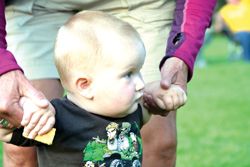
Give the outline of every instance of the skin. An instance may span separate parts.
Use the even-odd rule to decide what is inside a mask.
[[[36,167],[39,165],[37,164],[36,149],[33,147],[19,147],[9,144],[4,143],[3,148],[4,146],[3,165],[3,166],[8,167],[15,167],[19,166],[32,167]],[[32,90],[34,90],[35,97],[25,96],[23,97],[26,97],[32,100],[32,102],[35,102],[34,98],[35,99],[42,97],[46,97],[44,96],[45,94],[48,99],[49,100],[55,98],[61,97],[63,94],[63,90],[61,85],[59,81],[55,79],[49,79],[45,80],[40,80],[30,81],[26,80],[19,84],[19,86],[23,85],[24,83],[26,84],[23,89],[27,87],[30,89],[27,89],[30,94],[32,94]],[[39,108],[47,110],[48,104],[47,104],[43,106],[45,107]],[[21,118],[19,122],[17,122],[18,126],[20,125],[21,120]],[[21,72],[18,74],[24,77],[22,73]],[[16,154],[16,152],[20,152],[23,154]],[[49,85],[51,86],[44,87],[44,85]],[[42,91],[44,94],[43,96],[41,93]],[[15,118],[14,114],[13,116],[12,114],[13,118]],[[7,87],[6,90],[8,90]],[[15,93],[18,94],[18,92]],[[18,104],[19,106],[19,101]]]
[[[14,71],[1,76],[1,83],[7,82],[9,84],[1,84],[6,86],[5,87],[1,87],[0,91],[3,91],[7,98],[1,99],[2,105],[0,106],[6,106],[8,105],[3,103],[9,101],[6,99],[12,99],[10,105],[1,109],[1,116],[10,120],[15,125],[20,125],[22,112],[19,103],[18,105],[20,96],[25,96],[31,99],[36,103],[44,108],[47,104],[43,94],[39,91],[37,91],[23,75],[20,71]],[[187,76],[187,68],[185,64],[180,60],[176,58],[171,58],[166,61],[161,70],[162,76],[161,84],[161,88],[163,96],[155,97],[148,98],[147,103],[147,108],[154,107],[153,111],[158,111],[158,113],[162,113],[162,107],[157,108],[157,102],[161,100],[160,105],[164,104],[164,90],[166,90],[173,84],[179,85],[186,90]],[[29,158],[35,160],[24,163],[28,166],[34,167],[36,165],[36,161],[35,150],[32,148],[26,148],[19,150],[26,154],[18,154],[20,156],[15,156],[16,154],[11,154],[21,147],[11,146],[4,144],[4,148],[6,151],[4,155],[4,164],[12,165],[9,163],[13,161],[13,167],[15,163],[17,164],[23,164],[23,160],[22,155],[27,155]],[[160,128],[166,130],[170,127],[175,128],[175,123],[172,123],[171,119],[175,118],[175,113],[171,112],[168,117],[164,118],[153,116],[146,128],[143,128],[142,133],[143,138],[147,143],[147,137],[148,131],[153,132],[149,127],[155,127],[154,124],[158,126],[159,120],[163,120],[160,122],[169,122],[169,127],[167,124],[163,125],[166,128]],[[145,151],[145,155],[149,158],[143,161],[145,165],[151,166],[150,162],[155,162],[154,159],[155,156],[147,155],[147,152]],[[175,157],[170,160],[166,158],[161,158],[161,160],[165,159],[164,164],[168,164],[173,167],[175,161]],[[52,90],[47,91],[48,97],[60,97],[61,93],[53,95]],[[176,141],[171,139],[171,137],[166,137],[168,143],[172,143],[174,147]],[[175,149],[171,149],[174,151],[167,152],[166,155],[176,155],[172,153],[175,153]],[[151,150],[151,148],[147,148],[147,144],[145,144],[144,150]],[[12,92],[6,92],[6,90],[10,90],[12,84]],[[159,149],[164,149],[164,145]],[[35,83],[39,83],[39,81],[34,81],[36,86]],[[166,110],[168,105],[166,105],[165,108]],[[171,135],[176,136],[174,133]],[[40,86],[44,84],[38,84]],[[42,89],[41,87],[36,89]],[[55,86],[58,88],[59,86]],[[169,110],[172,108],[168,108]],[[169,147],[169,145],[165,147]]]
[[[19,126],[22,118],[22,110],[19,104],[20,97],[24,96],[25,97],[32,99],[36,105],[42,108],[44,108],[48,107],[48,101],[45,97],[40,91],[36,90],[23,74],[20,70],[16,70],[4,74],[0,76],[0,84],[1,82],[0,92],[1,96],[0,97],[0,117],[3,118],[7,119],[11,124],[15,126]]]
[[[173,57],[166,60],[166,61],[161,69],[161,78],[158,94],[155,96],[150,93],[147,88],[150,88],[146,85],[144,96],[143,98],[146,103],[143,104],[147,108],[151,108],[154,113],[158,114],[162,113],[162,109],[164,109],[171,112],[168,113],[166,117],[156,116],[158,115],[152,115],[150,121],[145,125],[141,131],[142,135],[142,139],[144,143],[143,156],[143,166],[146,167],[158,166],[159,167],[174,167],[176,160],[176,148],[177,144],[176,135],[176,113],[174,110],[184,105],[186,101],[184,99],[184,103],[180,103],[176,105],[169,105],[169,99],[168,95],[166,91],[174,85],[178,85],[184,90],[186,91],[187,85],[187,78],[188,72],[186,64],[182,60]],[[154,128],[156,127],[162,127],[160,128]]]
[[[119,42],[113,44],[112,47],[108,45],[103,46],[103,57],[105,57],[105,63],[101,63],[95,67],[95,71],[89,82],[90,83],[89,87],[93,96],[93,105],[89,111],[94,112],[100,115],[104,115],[114,117],[123,117],[135,111],[140,100],[142,98],[144,86],[144,82],[141,75],[140,70],[141,69],[145,59],[145,52],[144,48],[142,44],[138,39],[134,39],[129,42],[126,40]],[[107,38],[103,43],[107,44],[111,42]],[[109,36],[109,39],[117,38]],[[81,107],[86,108],[86,105]],[[124,52],[119,52],[122,50]],[[82,103],[77,103],[80,105]]]
[[[159,114],[159,116],[162,112],[162,110],[164,110],[171,111],[176,110],[180,107],[185,104],[186,98],[184,101],[180,103],[176,103],[177,99],[172,98],[172,96],[167,93],[166,90],[167,90],[173,85],[180,86],[186,93],[187,91],[187,82],[188,70],[186,64],[181,60],[177,58],[173,57],[166,60],[164,64],[161,69],[161,79],[157,94],[154,97],[151,93],[150,88],[150,83],[144,91],[144,99],[145,103],[144,103],[146,108],[154,108],[154,112]]]
[[[185,75],[186,74],[179,73],[180,67],[178,66],[182,63],[184,64],[183,62],[178,60],[176,61],[169,61],[174,59],[172,58],[166,61],[162,68],[162,80],[159,88],[159,92],[156,92],[160,95],[159,96],[155,96],[148,92],[148,100],[145,100],[148,108],[154,107],[154,109],[159,109],[158,115],[159,114],[161,114],[162,109],[168,110],[170,111],[175,109],[184,104],[178,104],[170,106],[169,103],[169,95],[165,95],[166,92],[165,91],[170,89],[171,84],[174,84],[184,86],[182,87],[186,88],[186,83],[182,83],[183,75]],[[172,99],[173,102],[176,102],[174,101],[176,100]],[[139,78],[138,76],[135,78]],[[144,99],[147,99],[147,97],[145,96],[146,98]],[[18,100],[15,102],[19,102]],[[153,103],[154,105],[154,106],[152,105]],[[167,73],[168,75],[165,74]],[[16,121],[11,121],[14,122]]]
[[[175,166],[176,154],[176,143],[177,145],[176,136],[176,127],[175,122],[176,116],[176,112],[173,111],[169,113],[167,117],[163,117],[155,115],[152,115],[149,122],[143,127],[141,131],[143,143],[144,143],[143,152],[143,167],[151,167],[155,165],[157,162],[157,166],[162,167],[166,167],[164,166],[170,167]],[[158,135],[156,137],[155,134],[161,134],[159,139]],[[160,128],[154,128],[156,127],[162,127]],[[168,133],[165,132],[167,131]]]
[[[90,100],[90,102],[81,107],[85,108],[98,114],[116,117],[122,117],[135,111],[140,98],[141,98],[144,85],[140,72],[142,66],[145,58],[144,54],[140,53],[145,53],[142,45],[128,45],[119,43],[115,43],[117,50],[112,50],[112,48],[108,48],[105,53],[113,58],[109,60],[108,65],[100,66],[96,69],[97,73],[94,74],[94,77],[90,78],[83,76],[79,76],[75,85],[80,94]],[[170,85],[164,83],[154,82],[149,84],[145,92],[150,99],[144,98],[149,111],[151,110],[157,114],[154,110],[159,109],[159,115],[165,115],[167,109],[175,109],[184,104],[186,100],[184,91],[179,91],[182,89],[176,89],[177,84],[170,87]],[[21,124],[26,124],[29,128],[25,133],[31,132],[31,138],[37,134],[37,130],[32,134],[35,122],[33,122],[30,127],[28,122],[32,122],[32,119],[24,114],[24,118]],[[80,106],[83,104],[75,99],[81,99],[81,98],[70,99]],[[125,50],[126,52],[116,53],[118,50]],[[30,112],[32,116],[36,115],[36,112]],[[175,79],[179,77],[174,72]],[[43,88],[43,83],[39,89]],[[38,121],[37,116],[34,121]],[[121,94],[124,95],[117,99]],[[31,156],[35,152],[31,152]],[[27,166],[28,164],[20,164]],[[136,46],[139,48],[132,48]],[[108,44],[105,48],[109,47]],[[116,56],[120,54],[120,57]],[[154,106],[150,105],[154,103]],[[35,164],[29,164],[34,166]],[[51,92],[53,89],[48,92]],[[78,92],[73,93],[77,94]],[[73,96],[69,96],[69,98]]]
[[[161,100],[160,105],[165,104],[164,101],[164,91],[168,89],[171,84],[175,84],[179,85],[186,90],[187,72],[187,68],[185,64],[180,60],[176,58],[171,58],[166,61],[161,70],[162,76],[161,84],[161,88],[163,96],[155,97],[157,96],[152,97],[148,99],[146,104],[147,108],[153,107],[153,111],[158,111],[158,113],[162,113],[163,107],[157,107],[157,101]],[[45,103],[41,97],[45,97],[40,93],[42,92],[37,91],[23,75],[20,71],[15,71],[6,75],[6,74],[1,76],[0,80],[7,81],[4,79],[8,78],[8,84],[2,84],[7,86],[0,90],[4,90],[6,95],[6,90],[9,90],[9,86],[11,85],[9,81],[14,81],[13,77],[18,81],[15,83],[20,83],[18,87],[17,84],[14,84],[16,94],[19,94],[20,97],[22,93],[23,94],[30,98],[36,103],[36,99],[42,99],[41,105],[47,106],[46,101]],[[160,128],[163,129],[168,130],[168,128],[176,128],[174,123],[170,120],[175,120],[175,112],[171,112],[168,116],[163,118],[158,116],[153,116],[150,121],[146,128],[143,128],[142,131],[143,140],[146,142],[151,137],[147,137],[147,130],[151,132],[157,130],[149,127],[155,127],[154,123],[158,126],[159,122],[169,122],[169,125],[165,124],[161,124],[166,128]],[[6,151],[4,155],[4,164],[12,165],[8,162],[13,162],[13,166],[15,166],[14,164],[20,165],[24,164],[23,162],[22,154],[18,154],[20,156],[15,156],[16,154],[11,154],[17,150],[15,149],[20,149],[20,147],[12,146],[7,146],[4,143],[4,147]],[[10,120],[13,120],[12,123],[17,124],[22,121],[20,118],[16,120],[12,118],[18,118],[18,113],[21,114],[21,110],[18,106],[16,108],[2,112],[5,118],[11,118]],[[25,148],[20,150],[25,153],[29,158],[35,160],[27,162],[30,164],[25,163],[28,166],[34,167],[36,165],[36,161],[35,150],[32,148]],[[145,166],[151,166],[150,162],[155,162],[154,156],[150,153],[150,155],[147,155],[148,152],[145,151],[145,156],[149,157],[144,161]],[[175,161],[175,157],[169,160],[166,158],[160,158],[156,160],[161,160],[165,159],[163,164],[168,164],[173,167]],[[60,97],[61,93],[53,95],[52,90],[47,91],[48,97]],[[175,146],[176,141],[171,139],[171,137],[163,137],[169,140],[171,140],[167,142]],[[161,156],[171,155],[175,155],[175,148],[163,155]],[[15,101],[14,101],[10,107],[16,106],[18,102],[18,95]],[[11,111],[15,110],[17,114],[9,115],[7,111]],[[154,148],[148,148],[146,143],[144,150],[149,150]],[[171,134],[169,134],[176,137],[176,133]],[[145,88],[145,90],[150,96],[150,94]],[[39,83],[39,81],[34,81],[36,86],[35,83]],[[25,90],[29,90],[27,94]],[[160,149],[164,149],[163,145]],[[164,108],[167,109],[167,104]],[[44,84],[38,84],[39,86]],[[36,89],[42,89],[41,87]],[[169,146],[164,146],[169,148]],[[156,141],[160,142],[159,140]]]

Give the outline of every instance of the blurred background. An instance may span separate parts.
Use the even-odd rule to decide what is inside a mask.
[[[204,44],[197,59],[193,78],[188,85],[188,101],[186,105],[177,112],[178,145],[177,156],[177,167],[250,167],[250,117],[248,117],[250,113],[250,63],[249,59],[250,37],[250,0],[227,0],[229,1],[218,0],[218,1],[211,28],[207,31]],[[242,39],[238,39],[237,35],[240,35]]]
[[[240,0],[219,0],[218,1],[211,28],[207,31],[204,44],[197,58],[193,79],[188,84],[188,103],[178,111],[177,116],[178,141],[177,158],[177,162],[176,167],[250,167],[250,117],[247,116],[250,112],[250,61],[248,53],[250,45],[250,39],[249,35],[250,29],[250,0],[242,0],[240,1],[246,3],[238,7],[235,3]],[[0,153],[0,165],[3,158]],[[225,8],[230,2],[234,4]],[[231,19],[235,19],[234,16],[239,16],[236,21]],[[236,36],[240,33],[240,37]]]

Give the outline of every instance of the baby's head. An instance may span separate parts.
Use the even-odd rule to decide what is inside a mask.
[[[55,62],[63,85],[74,101],[82,98],[89,101],[85,103],[84,108],[93,112],[96,113],[109,116],[122,116],[121,112],[128,109],[130,112],[134,111],[137,106],[130,104],[133,103],[138,103],[138,99],[141,97],[144,84],[140,75],[140,70],[144,62],[145,56],[145,49],[142,41],[138,33],[132,26],[125,22],[120,20],[115,17],[102,12],[92,11],[85,11],[77,14],[67,21],[64,26],[59,29],[55,47]],[[79,101],[76,104],[81,105]],[[89,103],[94,101],[93,105]],[[114,110],[118,110],[116,114]],[[118,105],[121,107],[114,107]]]

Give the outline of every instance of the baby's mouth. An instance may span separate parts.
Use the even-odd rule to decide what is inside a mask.
[[[137,102],[141,101],[142,97],[142,94],[140,95],[136,98],[136,102]]]

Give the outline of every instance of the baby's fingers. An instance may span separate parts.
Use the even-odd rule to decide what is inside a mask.
[[[184,99],[182,95],[172,95],[173,106],[173,110],[176,110],[185,104]]]
[[[40,121],[40,117],[41,119],[42,115],[38,113],[34,113],[30,121],[27,126],[25,126],[23,133],[24,136],[28,136],[28,138],[33,138],[35,131],[39,131],[41,127],[38,127],[43,125],[37,123],[41,122]],[[30,134],[32,131],[32,135]],[[37,136],[37,133],[36,134]]]
[[[174,103],[176,107],[176,109],[177,109],[185,104],[187,100],[187,96],[184,90],[178,86],[177,89],[178,89],[177,92],[177,96],[174,97]]]
[[[167,94],[163,97],[163,101],[165,108],[166,111],[171,111],[175,110],[175,106],[174,102],[173,97],[171,94]]]
[[[20,103],[22,107],[24,112],[23,113],[23,117],[21,123],[22,126],[27,126],[31,119],[33,115],[37,110],[38,108],[33,104],[29,101],[26,100],[28,99],[22,98]]]
[[[47,124],[48,119],[50,118],[48,114],[44,114],[40,119],[39,121],[33,129],[31,130],[29,135],[28,138],[32,138],[33,139],[38,135],[40,135],[41,128],[42,130]],[[49,129],[45,129],[45,133],[49,131],[52,127]]]
[[[45,115],[47,119],[46,118],[46,122],[44,118],[44,122],[42,122],[44,126],[39,130],[38,134],[41,135],[42,135],[50,131],[53,127],[55,123],[55,112],[56,114],[54,107],[50,104],[48,109]]]
[[[163,98],[163,101],[165,105],[166,110],[169,111],[176,110],[182,106],[186,103],[187,97],[184,91],[180,90],[174,90],[176,91],[171,91],[165,94]]]
[[[30,137],[33,138],[37,136],[38,135],[42,135],[50,131],[53,127],[55,123],[55,112],[54,108],[50,105],[49,110],[48,108],[45,112],[45,109],[42,116],[41,116],[39,121],[36,126],[30,133]]]
[[[185,92],[183,91],[181,95],[180,96],[181,102],[181,106],[185,105],[187,101],[187,96]]]
[[[49,132],[53,127],[55,123],[55,118],[53,117],[49,117],[49,118],[46,123],[40,130],[38,133],[39,135],[43,135]]]
[[[165,103],[161,100],[163,99],[157,98],[155,98],[155,101],[157,105],[160,109],[165,110],[166,108]]]

